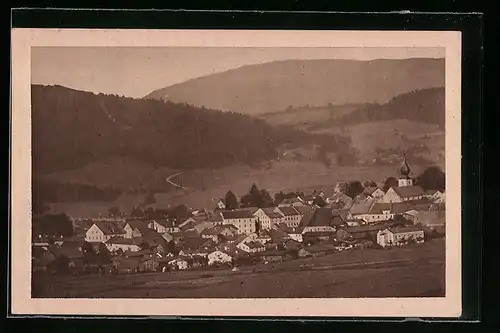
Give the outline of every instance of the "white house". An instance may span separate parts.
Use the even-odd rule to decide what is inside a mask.
[[[445,193],[438,190],[429,190],[425,192],[424,197],[430,200],[431,202],[436,203],[444,203],[445,201]]]
[[[419,200],[423,199],[425,193],[422,187],[417,185],[417,186],[392,187],[391,186],[382,198],[381,197],[381,202],[388,203],[393,203],[410,201]]]
[[[85,241],[90,242],[99,242],[103,243],[114,237],[119,236],[125,236],[126,232],[119,222],[113,221],[100,221],[98,222],[94,222],[91,227],[87,230],[86,234]]]
[[[208,265],[212,265],[218,263],[228,263],[232,262],[232,256],[225,252],[218,250],[214,251],[207,255],[208,261]]]
[[[187,260],[182,258],[176,258],[169,261],[168,260],[168,264],[174,267],[179,270],[184,270],[188,269],[189,265]]]
[[[216,206],[218,209],[223,210],[226,208],[225,203],[221,198],[217,203]]]
[[[285,225],[283,225],[279,227],[282,231],[289,235],[290,239],[300,243],[303,242],[303,237],[304,227],[298,226],[300,227],[289,227]]]
[[[361,219],[366,223],[376,223],[393,219],[397,215],[401,215],[410,210],[409,206],[404,202],[394,203],[377,203],[377,202],[372,205],[367,213],[363,214],[356,215],[356,218]]]
[[[265,251],[265,247],[264,244],[261,243],[256,241],[251,241],[247,242],[242,242],[238,244],[237,245],[236,247],[243,251],[247,252],[248,253],[256,253]]]
[[[382,247],[402,245],[412,242],[419,243],[424,242],[424,231],[414,226],[409,226],[407,227],[402,227],[388,228],[381,230],[377,232],[377,243]]]
[[[109,251],[112,252],[120,250],[124,252],[128,251],[132,252],[136,252],[141,250],[141,249],[137,241],[133,239],[117,236],[112,238],[105,242],[105,244]]]
[[[307,222],[307,224],[303,225],[304,230],[303,230],[302,234],[313,232],[335,232],[334,222],[334,218],[341,218],[336,215],[334,216],[331,208],[317,208],[311,217]]]
[[[294,207],[290,206],[288,207],[280,207],[276,208],[276,211],[282,214],[283,218],[283,223],[284,223],[289,227],[298,227],[302,218],[302,214]]]
[[[238,228],[238,234],[246,234],[255,233],[257,228],[256,224],[257,218],[253,215],[251,211],[241,210],[235,210],[233,211],[225,211],[221,212],[223,219],[223,224],[231,224]]]
[[[274,207],[270,207],[272,208],[268,208],[258,209],[254,214],[257,218],[258,224],[259,222],[260,229],[269,230],[275,225],[280,223],[284,221],[284,216]]]
[[[148,228],[152,229],[159,233],[164,233],[166,232],[171,233],[175,233],[180,232],[180,228],[176,225],[174,220],[163,219],[161,220],[153,220],[148,223]]]
[[[372,186],[374,187],[367,187],[365,188],[363,193],[366,195],[376,199],[378,199],[382,198],[385,194],[383,190],[378,187]]]

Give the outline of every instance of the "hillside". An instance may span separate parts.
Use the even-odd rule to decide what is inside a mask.
[[[317,134],[335,134],[349,137],[354,148],[359,152],[360,162],[383,164],[397,162],[401,155],[406,152],[412,155],[414,163],[427,164],[432,162],[444,167],[444,161],[445,93],[444,88],[431,88],[398,95],[387,103],[381,104],[363,104],[329,105],[321,107],[311,107],[289,108],[280,112],[263,114],[259,117],[274,126],[283,125]]]
[[[363,123],[392,120],[397,119],[405,119],[413,121],[422,122],[439,126],[443,131],[445,127],[445,88],[432,88],[430,89],[425,89],[399,95],[393,98],[389,103],[369,105],[360,107],[352,112],[343,115],[331,121],[336,125],[341,126],[355,125]],[[328,124],[323,124],[323,126],[328,126]]]
[[[34,192],[37,198],[45,198],[54,201],[70,200],[115,199],[115,191],[154,190],[171,190],[164,179],[175,172],[199,169],[214,169],[235,165],[244,165],[254,168],[259,168],[282,155],[284,151],[304,146],[320,146],[324,151],[335,152],[342,164],[347,165],[356,162],[348,139],[339,135],[313,134],[294,129],[270,126],[262,120],[245,115],[224,112],[169,102],[128,98],[78,91],[59,86],[33,86],[32,87],[32,152],[34,176]],[[112,197],[98,188],[112,191]]]
[[[322,106],[330,103],[336,105],[359,103],[385,103],[397,95],[416,90],[444,86],[444,59],[417,59],[360,61],[327,59],[325,60],[294,60],[280,61],[255,65],[249,65],[191,80],[154,91],[144,98],[151,99],[161,99],[176,102],[184,102],[194,105],[253,115],[285,109],[289,106]]]
[[[275,128],[267,124],[262,120],[239,114],[218,111],[161,101],[136,99],[83,92],[60,87],[32,86],[33,137],[33,160],[35,172],[50,172],[78,167],[105,158],[116,156],[134,159],[140,162],[156,166],[166,166],[176,169],[187,169],[203,167],[219,167],[236,163],[256,163],[277,157],[280,149],[286,145],[305,144],[324,144],[327,149],[348,151],[348,141],[327,135],[313,135],[295,130]]]

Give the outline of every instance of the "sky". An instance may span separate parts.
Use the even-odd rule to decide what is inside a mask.
[[[364,60],[387,59],[428,58],[444,58],[444,49],[440,48],[275,48],[177,47],[33,47],[31,54],[32,59],[31,78],[32,84],[53,85],[60,85],[75,89],[98,93],[113,94],[140,99],[155,90],[195,78],[247,65],[283,60],[300,59],[341,59]]]

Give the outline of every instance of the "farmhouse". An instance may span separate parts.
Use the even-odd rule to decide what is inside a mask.
[[[133,252],[141,250],[139,242],[141,240],[137,238],[134,239],[130,238],[125,238],[120,236],[116,236],[112,238],[105,242],[107,248],[110,252],[114,252],[120,250],[124,252],[127,251],[131,251]]]
[[[340,241],[345,240],[351,240],[349,239],[355,240],[364,239],[371,240],[375,240],[378,232],[388,227],[386,224],[371,224],[373,225],[368,225],[353,227],[341,228],[337,230],[336,235],[336,239]]]
[[[175,225],[175,220],[167,219],[163,219],[161,220],[153,220],[148,223],[148,228],[152,229],[159,233],[164,233],[166,232],[171,233],[175,233],[181,231],[179,227]]]
[[[86,234],[85,241],[89,242],[98,243],[103,243],[114,237],[119,236],[123,236],[127,234],[124,229],[118,222],[112,221],[97,221],[99,222],[94,222],[92,226],[87,230]]]
[[[387,191],[381,201],[387,203],[393,203],[404,202],[423,199],[424,195],[424,191],[422,187],[417,185],[418,186],[392,187]]]
[[[286,252],[281,250],[266,250],[268,251],[261,252],[257,254],[258,257],[261,261],[266,262],[278,262],[283,260],[286,254]]]
[[[246,234],[253,233],[257,230],[256,223],[256,218],[251,211],[243,210],[239,210],[237,211],[224,211],[221,213],[223,218],[223,223],[227,225],[231,224],[238,228],[238,234]]]
[[[324,207],[326,208],[317,208],[313,214],[307,225],[304,226],[303,234],[314,232],[334,232],[336,227],[333,227],[334,219],[341,219],[339,215],[333,215],[332,209]]]
[[[443,227],[445,224],[445,211],[432,210],[434,211],[421,211],[409,212],[403,215],[407,219],[412,221],[414,224],[418,224],[426,227],[431,228]]]
[[[238,231],[238,228],[231,224],[227,225],[219,225],[215,226],[212,228],[208,228],[202,231],[200,235],[202,238],[211,239],[215,242],[217,242],[223,239],[227,238],[231,238],[237,235]]]
[[[435,189],[436,190],[429,190],[425,192],[424,197],[430,200],[431,202],[436,203],[444,203],[445,201],[445,193]]]
[[[417,227],[413,226],[409,226],[407,227],[402,227],[388,228],[381,230],[377,233],[377,242],[380,246],[385,247],[390,246],[394,246],[406,244],[411,242],[420,243],[424,241],[424,231]]]
[[[293,240],[297,242],[301,242],[303,241],[303,237],[304,227],[301,226],[297,227],[289,227],[285,225],[282,225],[278,228],[282,231],[285,232],[289,236],[291,240]]]
[[[226,208],[225,202],[221,199],[216,203],[216,209],[221,210],[225,210]]]
[[[216,250],[207,255],[208,261],[208,265],[220,264],[224,264],[231,263],[233,259],[231,255],[225,252],[218,250]]]
[[[237,243],[237,248],[238,248],[248,253],[254,253],[261,252],[265,251],[265,247],[262,243],[254,241],[250,241],[248,242],[242,242],[238,244]]]
[[[353,202],[347,214],[347,219],[350,220],[355,219],[362,220],[365,215],[369,214],[369,212],[372,206],[376,201],[376,199],[369,197],[364,200],[358,200]]]
[[[402,202],[396,203],[374,203],[371,207],[368,213],[364,214],[357,215],[356,217],[363,220],[366,223],[377,223],[382,221],[386,221],[392,219],[396,216],[402,214],[410,209],[406,203]]]
[[[366,187],[363,192],[364,194],[373,198],[378,199],[382,198],[384,195],[385,194],[383,190],[378,187],[372,186],[374,187]]]

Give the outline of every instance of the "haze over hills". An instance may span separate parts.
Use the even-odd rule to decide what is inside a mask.
[[[290,106],[323,106],[329,104],[340,105],[358,103],[386,103],[397,95],[417,90],[444,86],[445,59],[423,59],[415,58],[402,60],[380,60],[364,61],[329,59],[321,60],[287,60],[246,66],[202,77],[153,91],[144,98],[151,99],[160,99],[252,115],[282,110]]]

